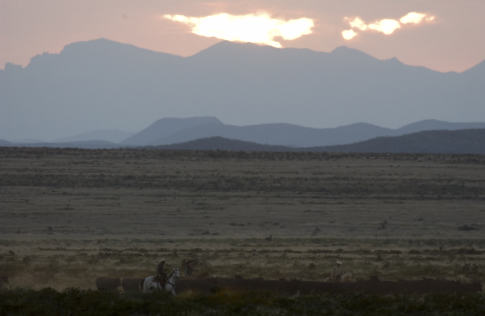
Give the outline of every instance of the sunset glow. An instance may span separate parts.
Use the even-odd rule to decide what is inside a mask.
[[[367,24],[359,17],[350,18],[346,17],[345,19],[349,24],[351,28],[350,30],[346,30],[342,32],[342,37],[346,40],[350,40],[355,37],[358,33],[352,29],[356,29],[362,31],[366,31],[371,30],[379,32],[388,35],[393,34],[395,30],[399,29],[408,24],[419,24],[423,22],[430,22],[434,21],[435,17],[424,13],[410,12],[398,20],[392,19],[386,19],[378,20],[372,23]]]
[[[191,27],[191,32],[198,35],[206,37],[213,37],[229,41],[246,42],[269,45],[275,47],[282,48],[281,44],[273,39],[276,37],[281,37],[285,40],[294,40],[304,35],[311,34],[314,23],[312,19],[306,18],[295,19],[286,21],[272,18],[268,13],[261,13],[242,15],[232,15],[225,13],[218,14],[205,17],[189,17],[181,15],[163,15],[162,18],[182,23]]]
[[[421,22],[426,16],[426,14],[414,12],[411,12],[401,18],[400,21],[403,24],[408,24],[412,23],[413,24],[417,24]]]
[[[400,21],[403,24],[418,24],[424,21],[426,22],[430,22],[434,20],[436,16],[430,16],[423,13],[411,12],[401,18]]]
[[[344,39],[349,40],[353,38],[357,35],[357,32],[353,31],[355,30],[349,29],[351,30],[346,30],[342,31],[342,35]]]
[[[349,20],[349,23],[352,28],[356,28],[361,30],[363,31],[367,30],[367,26],[363,21],[363,20],[358,17],[357,17],[352,20]],[[348,19],[347,17],[346,19]]]
[[[375,30],[382,33],[387,35],[392,34],[395,30],[400,28],[401,26],[399,22],[395,20],[389,19],[384,19],[368,25],[368,29]]]

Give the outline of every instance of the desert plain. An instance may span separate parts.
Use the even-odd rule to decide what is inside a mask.
[[[169,270],[178,266],[183,272],[182,260],[191,259],[194,263],[194,277],[200,276],[314,280],[321,281],[328,277],[336,260],[342,260],[344,270],[351,273],[354,279],[367,279],[373,275],[385,280],[433,278],[485,283],[485,155],[411,154],[377,154],[203,151],[173,151],[150,149],[122,149],[102,150],[2,147],[0,151],[0,275],[8,275],[10,288],[95,289],[94,281],[98,276],[117,277],[142,277],[154,275],[158,260],[165,258]]]

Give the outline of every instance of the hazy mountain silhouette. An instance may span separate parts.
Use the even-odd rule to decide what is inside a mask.
[[[148,148],[158,149],[183,150],[220,150],[243,151],[300,151],[323,152],[364,152],[387,153],[439,153],[462,154],[485,154],[485,129],[474,129],[470,130],[463,130],[449,131],[445,130],[435,131],[426,131],[393,137],[381,137],[366,141],[347,145],[301,148],[265,145],[249,142],[218,137],[205,138],[178,144],[156,146]]]
[[[452,130],[475,129],[481,129],[485,128],[485,123],[466,123],[446,122],[435,120],[425,120],[409,124],[397,129],[393,135],[403,135],[422,131],[433,130]]]
[[[303,127],[295,125],[279,123],[281,124],[266,124],[247,126],[219,125],[211,124],[193,127],[156,140],[149,144],[152,145],[173,144],[197,139],[202,137],[207,138],[216,136],[263,144],[302,147],[319,146],[335,144],[344,144],[368,139],[386,134],[387,129],[363,123],[329,129],[319,129]]]
[[[26,144],[39,143],[45,142],[46,141],[36,138],[24,138],[22,139],[18,139],[10,140],[10,142],[15,143],[22,143]]]
[[[366,152],[389,153],[442,153],[465,154],[485,154],[485,129],[473,129],[471,130],[457,130],[453,131],[443,130],[426,131],[395,137],[381,137],[354,144],[313,148],[310,150],[333,152]]]
[[[256,143],[224,138],[222,137],[211,137],[209,138],[204,138],[182,143],[176,144],[157,146],[151,146],[146,148],[170,150],[216,150],[239,151],[294,151],[297,149],[290,147],[265,145]]]
[[[162,149],[169,150],[219,150],[242,151],[299,151],[322,152],[365,152],[388,153],[440,153],[463,154],[485,154],[485,129],[452,130],[441,130],[425,131],[393,137],[379,137],[369,140],[346,145],[310,147],[293,147],[262,144],[220,137],[211,137],[194,140],[187,142],[168,145],[137,147],[136,148]],[[120,148],[122,145],[101,141],[94,141],[59,143],[39,143],[29,144],[8,142],[0,139],[0,147],[48,147],[101,149]]]
[[[13,145],[14,144],[10,142],[2,139],[0,139],[0,147],[8,147]]]
[[[107,141],[111,143],[118,143],[135,134],[134,132],[123,131],[115,129],[111,130],[98,130],[79,134],[74,136],[59,138],[52,141],[55,142],[64,142],[64,143],[68,142],[89,141],[97,140],[100,141]]]
[[[25,143],[19,143],[11,142],[0,140],[0,146],[7,147],[42,147],[65,148],[71,148],[94,149],[107,149],[120,148],[121,146],[117,144],[106,141],[93,140],[91,141],[84,141],[62,142],[47,142]]]
[[[26,138],[56,139],[66,135],[76,135],[91,130],[104,129],[108,126],[118,126],[123,130],[140,130],[157,117],[216,116],[225,122],[237,125],[283,122],[305,126],[340,126],[358,122],[367,122],[374,125],[395,127],[429,118],[447,121],[485,121],[483,102],[485,98],[485,63],[481,63],[462,73],[441,73],[424,68],[405,65],[396,59],[380,60],[354,49],[340,47],[329,53],[312,51],[307,49],[284,49],[248,44],[221,42],[193,56],[185,58],[101,39],[67,45],[60,54],[43,54],[34,57],[25,69],[8,63],[0,74],[0,137],[8,140]]]
[[[215,118],[203,120],[192,118],[190,119],[163,119],[156,122],[148,128],[126,140],[121,144],[136,146],[151,145],[155,146],[181,143],[202,138],[219,137],[263,144],[298,147],[309,147],[347,144],[366,140],[381,136],[396,136],[426,130],[436,130],[445,129],[450,130],[480,128],[485,128],[485,123],[453,123],[430,120],[423,121],[407,125],[395,130],[364,123],[353,124],[334,128],[321,129],[311,128],[288,124],[264,124],[248,126],[236,126],[223,124]]]
[[[141,146],[150,144],[158,139],[163,138],[181,131],[198,126],[210,124],[211,125],[222,125],[221,121],[214,117],[195,117],[191,118],[164,118],[157,121],[148,127],[121,142],[124,145],[130,145]]]

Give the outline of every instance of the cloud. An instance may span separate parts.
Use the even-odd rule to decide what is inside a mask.
[[[385,19],[379,20],[369,24],[366,24],[360,17],[350,18],[346,17],[345,19],[349,24],[351,28],[350,30],[344,30],[342,33],[342,37],[346,40],[350,40],[359,34],[352,29],[354,29],[362,31],[366,31],[371,30],[379,32],[388,35],[393,34],[395,30],[400,29],[403,25],[410,24],[419,24],[423,22],[432,22],[435,18],[435,16],[431,16],[427,14],[423,13],[414,12],[410,12],[398,20],[392,19]]]
[[[423,20],[427,22],[432,22],[435,18],[435,16],[428,16],[428,15],[424,13],[411,12],[406,15],[402,17],[401,16],[400,22],[403,24],[420,24]]]
[[[355,37],[358,33],[351,29],[350,30],[346,30],[342,31],[342,35],[344,39],[349,40]]]
[[[368,28],[372,30],[376,30],[377,31],[387,35],[391,34],[397,29],[401,28],[401,26],[399,22],[395,20],[391,19],[384,19],[368,25]]]
[[[225,40],[243,42],[249,42],[268,45],[280,48],[283,46],[273,39],[276,37],[281,37],[285,40],[294,40],[304,35],[311,34],[314,23],[312,19],[306,18],[295,19],[286,21],[278,19],[274,19],[267,13],[261,13],[242,15],[232,15],[225,13],[222,13],[204,17],[189,17],[181,15],[163,15],[162,18],[182,23],[191,27],[192,33],[202,36],[209,37],[214,37]]]
[[[363,20],[358,17],[357,17],[352,20],[349,20],[349,25],[350,23],[351,28],[355,28],[359,29],[363,31],[367,30],[368,27],[367,26],[363,21]],[[348,19],[347,17],[346,19]]]

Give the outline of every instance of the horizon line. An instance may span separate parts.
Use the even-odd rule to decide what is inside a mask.
[[[7,64],[10,64],[15,66],[19,66],[23,69],[27,68],[35,57],[40,56],[44,54],[55,55],[60,55],[61,53],[67,46],[78,43],[86,43],[90,42],[103,40],[119,44],[124,45],[132,46],[138,49],[146,50],[152,52],[166,54],[183,58],[189,58],[197,55],[202,52],[222,43],[247,44],[263,47],[267,47],[275,49],[286,49],[307,50],[318,53],[325,53],[329,54],[333,52],[337,49],[343,47],[360,52],[380,61],[387,61],[395,59],[404,65],[411,67],[421,67],[432,71],[437,72],[444,74],[448,74],[452,73],[459,74],[463,73],[485,62],[485,58],[480,62],[462,71],[442,71],[433,69],[423,65],[416,65],[408,64],[404,63],[395,56],[390,58],[384,59],[380,59],[373,56],[365,52],[355,48],[350,47],[346,45],[337,46],[332,50],[328,52],[324,51],[320,51],[314,50],[310,48],[290,47],[283,47],[279,48],[268,45],[263,45],[255,43],[249,42],[242,42],[234,41],[222,40],[199,51],[191,55],[187,56],[183,56],[165,52],[140,47],[130,43],[125,43],[112,40],[107,38],[102,37],[94,39],[82,41],[72,42],[65,45],[60,52],[56,53],[47,52],[43,52],[35,55],[31,57],[29,63],[25,66],[11,62],[6,62],[0,70],[1,71],[5,71]]]

